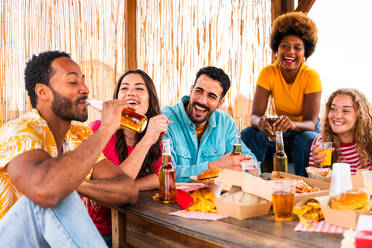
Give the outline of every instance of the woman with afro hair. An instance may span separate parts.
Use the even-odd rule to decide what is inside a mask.
[[[257,82],[250,119],[251,126],[243,130],[241,135],[243,140],[256,156],[259,161],[263,162],[268,154],[272,157],[275,151],[275,141],[268,140],[268,134],[275,135],[265,115],[269,97],[271,96],[274,100],[275,105],[278,118],[273,124],[277,131],[282,131],[287,155],[293,160],[295,174],[303,176],[306,176],[305,168],[308,164],[309,153],[312,142],[319,134],[319,113],[322,87],[318,73],[305,64],[306,59],[314,52],[317,41],[317,29],[315,23],[305,14],[301,12],[290,12],[280,16],[274,21],[272,31],[270,38],[270,46],[276,57],[276,62],[264,68],[260,73]]]
[[[361,92],[355,89],[342,88],[337,90],[331,94],[326,104],[326,108],[321,135],[315,139],[311,148],[309,162],[309,166],[314,166],[319,167],[319,165],[324,159],[325,154],[317,154],[323,149],[318,145],[323,141],[329,141],[334,143],[334,151],[332,154],[332,162],[345,162],[350,164],[351,173],[355,174],[357,169],[366,168],[371,169],[372,165],[372,106]]]

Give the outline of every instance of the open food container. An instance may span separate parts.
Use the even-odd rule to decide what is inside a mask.
[[[247,173],[225,169],[221,172],[216,180],[215,180],[226,193],[221,195],[221,197],[214,199],[214,200],[218,213],[224,215],[232,217],[240,220],[268,214],[271,206],[271,187],[269,192],[266,187],[261,190],[260,184],[266,181],[262,179],[251,175]],[[247,184],[251,179],[256,186],[252,187],[250,183]]]

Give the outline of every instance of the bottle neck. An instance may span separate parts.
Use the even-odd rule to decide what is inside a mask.
[[[165,155],[163,152],[162,157],[162,164],[168,164],[170,163],[171,165],[172,161],[171,158],[171,154],[169,154],[165,153]]]
[[[274,103],[273,98],[269,98],[268,101],[268,116],[277,116]]]
[[[97,100],[89,98],[85,100],[87,101],[86,102],[92,107],[100,111],[102,111],[102,103],[103,105],[102,101]]]
[[[284,143],[282,134],[278,132],[276,136],[276,150],[277,152],[281,151],[279,152],[284,152]]]

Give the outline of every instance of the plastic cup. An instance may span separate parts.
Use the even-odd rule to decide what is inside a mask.
[[[320,163],[320,166],[331,166],[332,162],[332,150],[333,142],[322,142],[321,141],[320,146],[323,150],[324,151],[321,151],[317,154],[326,154],[325,159],[324,161]]]
[[[296,180],[274,180],[271,182],[272,188],[272,198],[274,214],[275,221],[291,221],[293,218],[294,196],[295,196]]]
[[[241,162],[242,170],[244,172],[246,172],[250,174],[258,177],[259,175],[260,177],[261,172],[260,168],[261,162],[259,161],[246,160]]]
[[[330,197],[335,196],[348,190],[352,189],[352,183],[351,176],[350,165],[346,163],[334,163],[332,169],[332,174],[330,190]]]
[[[372,171],[362,171],[362,175],[364,184],[365,189],[366,188],[370,195],[371,195],[372,191]]]

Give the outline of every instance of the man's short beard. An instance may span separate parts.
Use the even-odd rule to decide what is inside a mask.
[[[196,103],[192,103],[192,105],[189,101],[187,108],[188,108],[188,115],[191,121],[195,124],[201,124],[209,120],[210,116],[213,114],[213,110],[211,113],[211,111],[208,107],[204,106],[203,107],[207,108],[209,113],[208,112],[204,119],[196,119],[194,118],[192,112],[193,114],[193,106],[197,104]]]
[[[78,102],[87,98],[86,96],[81,97],[76,100],[75,103],[73,102],[69,99],[59,94],[50,87],[53,93],[54,99],[51,107],[54,114],[64,120],[69,121],[74,121],[72,120],[83,122],[87,120],[88,116],[87,112],[79,113],[74,112],[74,108],[76,111],[76,106]]]

